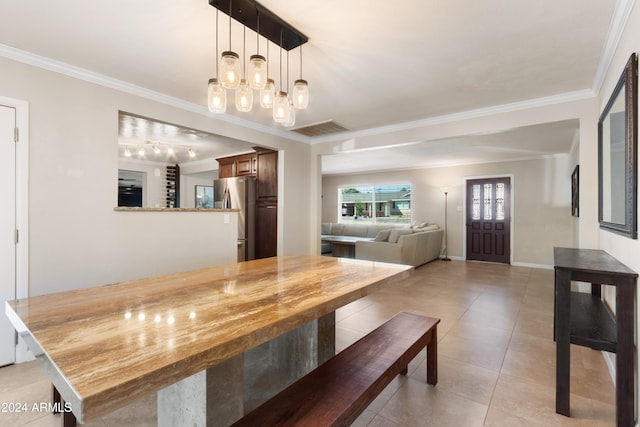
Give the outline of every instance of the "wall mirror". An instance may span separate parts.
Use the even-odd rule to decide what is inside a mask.
[[[601,228],[635,239],[637,238],[637,60],[635,52],[630,57],[620,78],[598,122],[599,194],[599,222]]]

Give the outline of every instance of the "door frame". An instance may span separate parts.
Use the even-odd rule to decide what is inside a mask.
[[[0,96],[0,104],[13,108],[16,112],[16,123],[19,130],[19,139],[16,145],[16,207],[16,228],[19,232],[19,241],[16,247],[16,298],[25,298],[29,296],[29,178],[29,103],[26,101]],[[34,358],[28,351],[26,344],[19,337],[15,359],[16,363],[23,362]],[[4,314],[4,304],[1,309]]]
[[[465,176],[462,188],[462,205],[463,221],[462,219],[463,252],[462,256],[464,260],[467,260],[467,228],[466,224],[467,212],[467,185],[469,180],[488,179],[509,178],[510,182],[510,204],[510,216],[509,220],[510,226],[509,234],[510,248],[509,261],[510,265],[513,265],[514,242],[514,237],[515,230],[513,218],[514,218],[514,197],[515,178],[513,174],[493,174],[489,175],[483,175]]]

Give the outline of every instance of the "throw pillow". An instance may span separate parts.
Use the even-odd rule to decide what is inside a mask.
[[[436,230],[440,229],[439,225],[435,224],[432,224],[425,227],[423,227],[423,231],[427,231]]]
[[[397,243],[398,240],[400,236],[405,235],[412,234],[412,230],[410,229],[392,229],[389,235],[388,241],[391,243]]]
[[[388,240],[391,230],[382,230],[378,232],[374,239],[374,241],[380,242],[384,242],[388,241]]]

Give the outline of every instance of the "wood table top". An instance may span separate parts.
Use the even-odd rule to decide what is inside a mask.
[[[554,269],[567,269],[575,271],[612,274],[618,276],[623,276],[638,277],[637,273],[622,263],[605,251],[597,249],[565,248],[558,247],[554,247]]]
[[[137,398],[157,391],[333,311],[386,285],[407,278],[413,269],[409,266],[330,257],[315,256],[270,258],[211,268],[40,296],[7,302],[7,315],[36,356],[42,361],[53,383],[67,401],[74,405],[74,414],[81,423],[117,409]]]

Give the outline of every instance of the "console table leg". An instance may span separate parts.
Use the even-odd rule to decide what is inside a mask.
[[[634,304],[635,302],[634,281],[630,279],[625,282],[618,285],[616,289],[616,312],[617,334],[616,371],[616,403],[617,427],[631,427],[635,426],[634,417],[634,344],[633,340],[634,332]]]
[[[556,412],[566,416],[570,415],[570,350],[570,296],[571,272],[562,270],[555,270],[555,312],[556,364]]]

